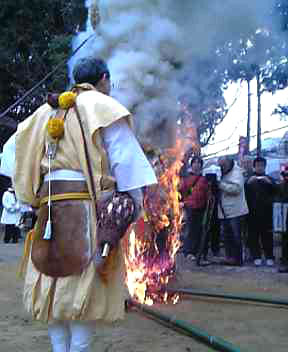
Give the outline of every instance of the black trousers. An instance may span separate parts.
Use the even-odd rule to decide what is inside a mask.
[[[18,227],[17,227],[13,224],[5,224],[5,229],[4,240],[3,238],[4,243],[8,243],[12,240],[13,243],[17,243],[20,236],[20,231]]]
[[[156,243],[159,253],[160,254],[161,254],[165,251],[166,247],[166,243],[168,235],[167,230],[168,229],[162,229],[157,235],[156,239]]]
[[[266,259],[274,259],[273,252],[273,243],[272,220],[272,215],[267,214],[266,216],[258,217],[253,216],[249,216],[248,221],[248,240],[249,246],[253,259],[257,259],[261,258],[262,254],[262,248]]]
[[[221,231],[223,236],[226,255],[227,258],[232,259],[242,265],[242,237],[241,228],[242,224],[243,216],[239,216],[237,217],[225,219],[221,219]]]
[[[208,238],[208,241],[210,241],[210,247],[213,254],[214,255],[215,255],[219,254],[220,250],[220,221],[218,218],[218,213],[217,204],[215,204],[210,225],[210,227],[207,238]]]
[[[281,244],[281,248],[282,264],[286,266],[288,266],[288,231],[282,233]]]
[[[203,232],[203,218],[205,210],[196,210],[186,207],[188,208],[185,208],[187,218],[186,219],[187,232],[185,237],[184,239],[183,248],[183,252],[185,256],[189,254],[192,254],[196,256],[198,252],[200,247],[201,239]]]
[[[210,224],[208,232],[206,236],[204,244],[201,244],[202,248],[200,249],[204,258],[207,258],[209,250],[209,246],[210,247],[213,254],[217,256],[219,254],[220,250],[220,221],[218,218],[217,206],[215,211],[213,211],[211,219],[206,219],[208,220]],[[204,223],[204,228],[201,235],[201,242],[203,241],[202,236],[205,236],[205,225]]]

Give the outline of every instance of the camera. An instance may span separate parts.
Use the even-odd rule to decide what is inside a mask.
[[[207,173],[204,175],[207,181],[211,184],[217,184],[218,182],[217,178],[217,174],[213,173]]]
[[[220,167],[215,165],[211,165],[207,167],[204,167],[203,170],[203,176],[208,177],[208,179],[218,181],[220,181],[222,173]]]
[[[220,181],[221,177],[221,168],[215,165],[211,165],[210,167],[207,167],[203,169],[203,174],[208,182],[213,195],[215,195],[215,197],[218,193],[218,182]]]
[[[218,193],[218,185],[217,174],[211,173],[207,173],[206,172],[205,177],[209,184],[210,189],[212,193],[212,194],[216,196]]]

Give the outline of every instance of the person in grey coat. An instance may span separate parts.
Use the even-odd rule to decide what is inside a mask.
[[[238,166],[232,158],[226,156],[219,158],[218,163],[222,172],[222,176],[219,184],[220,196],[219,194],[218,215],[221,225],[221,230],[224,241],[226,256],[226,260],[221,264],[230,265],[235,265],[239,266],[242,265],[242,249],[241,226],[243,217],[248,214],[248,206],[245,198],[243,170]]]

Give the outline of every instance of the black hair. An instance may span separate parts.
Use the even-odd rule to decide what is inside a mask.
[[[193,162],[197,160],[200,162],[201,166],[202,169],[203,165],[203,159],[201,157],[197,156],[193,156],[190,162],[191,167],[193,163]]]
[[[288,176],[288,170],[286,168],[281,172],[281,176],[284,177]]]
[[[108,80],[110,77],[110,73],[106,63],[104,60],[97,58],[90,57],[86,58],[82,58],[77,61],[73,70],[73,76],[76,84],[84,83],[88,83],[96,85],[105,75]]]
[[[267,160],[263,157],[259,157],[261,156],[257,157],[253,160],[253,167],[255,168],[256,163],[264,163],[265,168],[267,164]]]

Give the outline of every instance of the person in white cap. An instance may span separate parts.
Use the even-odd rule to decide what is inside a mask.
[[[1,223],[5,225],[4,243],[9,243],[11,240],[14,244],[18,242],[20,235],[19,228],[15,225],[17,225],[21,216],[20,205],[16,198],[14,189],[10,186],[7,191],[4,192],[2,199],[3,211],[1,217]]]

